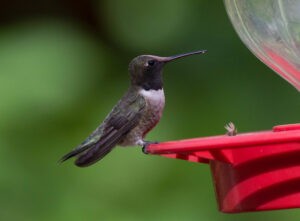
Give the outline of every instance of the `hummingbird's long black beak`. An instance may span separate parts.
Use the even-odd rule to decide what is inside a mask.
[[[159,60],[165,63],[178,59],[184,57],[197,54],[203,54],[207,52],[207,50],[200,50],[198,51],[197,51],[186,53],[176,55],[168,57],[160,57],[160,59]]]

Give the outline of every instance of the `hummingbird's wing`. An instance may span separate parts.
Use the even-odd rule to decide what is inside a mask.
[[[80,145],[75,149],[69,153],[62,157],[61,161],[64,161],[74,156],[79,156],[75,162],[76,165],[81,167],[88,166],[96,162],[101,159],[107,154],[125,137],[127,133],[137,125],[141,117],[141,114],[146,105],[144,98],[140,95],[136,93],[130,93],[130,90],[118,103],[100,126]]]

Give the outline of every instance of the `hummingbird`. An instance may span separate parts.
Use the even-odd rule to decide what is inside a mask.
[[[162,74],[164,65],[171,61],[184,57],[197,54],[203,54],[207,50],[200,50],[192,52],[166,57],[162,57],[153,55],[141,55],[134,58],[129,64],[130,82],[129,88],[122,98],[118,102],[104,120],[100,126],[95,129],[89,137],[85,140],[76,148],[62,157],[61,162],[68,160],[69,158],[76,157],[75,164],[80,167],[85,167],[93,164],[100,160],[112,150],[116,145],[125,146],[142,146],[144,154],[146,151],[146,146],[154,142],[146,141],[143,139],[149,131],[154,128],[161,118],[165,104],[165,97],[163,87],[163,79]]]

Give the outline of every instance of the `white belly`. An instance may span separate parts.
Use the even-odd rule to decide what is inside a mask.
[[[165,103],[165,98],[163,89],[157,90],[145,90],[141,89],[139,92],[144,98],[146,102],[146,109],[137,127],[134,128],[126,137],[126,138],[119,144],[123,146],[134,145],[140,145],[143,143],[143,139],[147,132],[149,132],[159,121],[162,115]]]

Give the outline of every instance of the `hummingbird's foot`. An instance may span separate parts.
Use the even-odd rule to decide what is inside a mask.
[[[160,142],[154,141],[144,141],[142,147],[142,151],[144,154],[148,154],[150,152],[147,151],[147,147],[151,144],[157,144]]]
[[[237,129],[234,124],[235,123],[230,122],[224,126],[227,131],[227,133],[225,133],[229,136],[235,136],[237,133]]]

